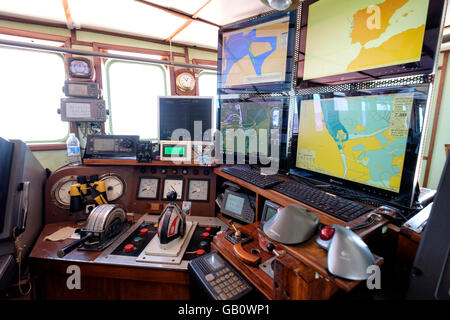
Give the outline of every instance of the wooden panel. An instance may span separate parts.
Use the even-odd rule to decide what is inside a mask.
[[[125,191],[122,197],[112,202],[122,205],[129,212],[140,213],[142,214],[147,212],[160,213],[149,209],[152,204],[157,204],[160,209],[168,202],[161,200],[163,191],[160,187],[158,200],[141,200],[136,198],[138,185],[139,181],[139,177],[155,177],[160,179],[160,185],[161,187],[165,178],[171,176],[182,176],[184,180],[184,184],[183,199],[187,199],[188,187],[188,179],[210,179],[209,202],[192,201],[192,207],[191,214],[198,216],[214,216],[216,189],[216,179],[211,168],[206,167],[182,166],[173,166],[173,163],[167,161],[167,166],[138,166],[134,165],[120,166],[66,166],[54,172],[46,182],[45,191],[45,214],[46,224],[50,223],[80,220],[79,216],[71,215],[68,209],[58,207],[52,193],[52,189],[57,182],[61,179],[68,176],[88,176],[95,174],[101,176],[105,174],[115,174],[121,177],[125,183]],[[182,175],[182,168],[188,169],[188,174]],[[167,168],[167,174],[160,173],[162,168]],[[172,170],[177,170],[176,174],[172,174]],[[196,175],[193,170],[199,170]],[[177,203],[181,205],[181,200]]]

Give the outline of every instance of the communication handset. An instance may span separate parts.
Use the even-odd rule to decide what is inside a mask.
[[[249,193],[240,192],[241,187],[238,185],[228,181],[226,181],[222,186],[224,192],[217,197],[216,202],[219,207],[221,212],[226,215],[246,223],[253,223],[255,218],[255,212],[256,200],[254,196],[247,194]]]

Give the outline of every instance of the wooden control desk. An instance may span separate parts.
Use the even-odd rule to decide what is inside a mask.
[[[341,279],[328,274],[327,269],[327,252],[318,246],[313,238],[305,243],[293,246],[285,245],[273,242],[287,253],[275,258],[274,273],[274,278],[273,280],[258,267],[251,266],[246,264],[236,257],[233,251],[233,245],[224,236],[231,231],[214,237],[212,248],[218,251],[268,299],[291,299],[295,300],[300,299],[328,299],[340,289],[344,290],[348,292],[355,288],[360,282]],[[243,232],[251,236],[253,240],[243,245],[244,248],[248,253],[255,249],[259,250],[262,262],[272,258],[274,254],[263,251],[258,244],[258,228],[261,224],[258,222],[238,228]],[[379,266],[383,263],[383,258],[375,256],[375,260]]]

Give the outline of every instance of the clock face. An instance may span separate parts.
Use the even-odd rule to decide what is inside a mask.
[[[164,184],[163,195],[163,199],[167,199],[167,193],[170,191],[175,191],[177,194],[177,200],[182,200],[183,196],[183,179],[179,179],[173,178],[175,179],[167,178],[169,179],[165,179]]]
[[[188,199],[190,201],[208,201],[209,189],[209,180],[201,180],[191,179],[193,180],[189,180],[189,184]]]
[[[179,74],[176,79],[176,84],[179,89],[185,92],[192,91],[195,86],[195,80],[194,76],[190,73],[186,72],[182,72],[184,73]]]
[[[71,77],[88,78],[91,76],[91,65],[89,61],[88,60],[78,59],[72,59],[74,60],[69,60],[69,64],[68,69],[69,67],[69,73]]]
[[[159,179],[157,178],[140,178],[139,184],[138,187],[137,198],[142,199],[157,199],[158,197],[159,183]]]

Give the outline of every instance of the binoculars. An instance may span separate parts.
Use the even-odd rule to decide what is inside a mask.
[[[77,176],[77,184],[72,185],[70,189],[70,212],[77,212],[83,209],[87,205],[91,204],[98,205],[106,204],[108,203],[106,191],[106,186],[104,182],[99,180],[97,175],[91,175],[88,182],[85,176]]]

